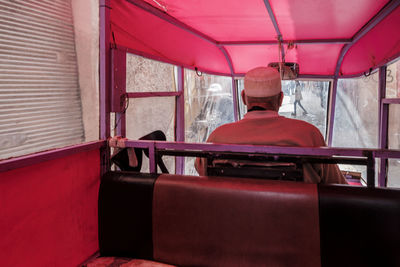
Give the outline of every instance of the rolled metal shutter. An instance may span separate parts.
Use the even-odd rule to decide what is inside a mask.
[[[72,15],[71,0],[0,0],[0,159],[17,156],[78,143],[84,140],[80,94],[78,83],[77,59],[75,50],[74,29]]]

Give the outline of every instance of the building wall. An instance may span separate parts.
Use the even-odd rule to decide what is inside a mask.
[[[93,141],[99,139],[99,53],[99,0],[72,0],[73,15],[75,31],[75,41],[78,65],[79,77],[79,85],[81,93],[82,109],[82,114],[85,133],[85,141]]]

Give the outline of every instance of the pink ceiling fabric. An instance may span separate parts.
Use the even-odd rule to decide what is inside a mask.
[[[113,0],[111,4],[111,28],[117,45],[135,50],[140,53],[169,61],[192,69],[196,67],[202,71],[227,75],[241,75],[251,68],[273,62],[279,61],[279,51],[276,32],[263,0],[201,0]],[[300,75],[333,76],[342,50],[346,43],[341,40],[351,41],[355,34],[377,14],[390,0],[269,0],[283,39],[287,42],[297,40],[316,43],[298,43],[293,49],[287,50],[286,61],[297,62],[300,67]],[[368,70],[400,54],[399,13],[400,7],[382,21],[370,32],[353,45],[344,58],[339,75],[350,75]],[[170,21],[171,16],[179,22],[178,26]],[[144,9],[133,4],[145,5]],[[192,33],[191,29],[200,34]]]
[[[245,1],[241,0],[212,0],[214,1],[204,0],[200,1],[196,0],[147,0],[148,3],[156,7],[165,11],[172,16],[216,40],[221,42],[226,41],[272,40],[276,40],[276,32],[266,10],[263,0],[249,0]]]
[[[180,63],[187,66],[191,66],[212,72],[230,73],[229,66],[224,55],[217,46],[199,38],[194,35],[175,26],[149,13],[144,11],[128,2],[123,0],[112,1],[112,9],[110,14],[111,24],[111,30],[114,34],[116,44],[122,46],[162,58]]]
[[[313,39],[327,39],[350,38],[378,12],[389,0],[322,0],[318,1],[312,0],[270,0],[271,5],[277,20],[284,39],[290,40]]]
[[[392,60],[396,57],[400,56],[400,8],[398,8],[383,21],[379,24],[350,48],[350,49],[344,58],[341,70],[341,74],[348,75],[361,74],[369,69]]]

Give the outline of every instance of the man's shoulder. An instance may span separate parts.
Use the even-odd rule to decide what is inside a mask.
[[[301,120],[297,119],[289,118],[282,116],[280,116],[279,119],[290,125],[306,129],[314,131],[318,131],[319,132],[318,128],[312,124],[308,122]]]
[[[235,122],[228,123],[221,125],[214,130],[210,135],[207,140],[207,142],[212,142],[216,140],[214,139],[220,139],[218,138],[223,137],[231,134],[234,133],[236,128],[239,127],[240,127],[240,121]]]

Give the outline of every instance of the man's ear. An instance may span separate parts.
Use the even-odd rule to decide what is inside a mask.
[[[241,98],[244,105],[247,105],[246,101],[246,97],[245,92],[243,89],[241,93]]]

